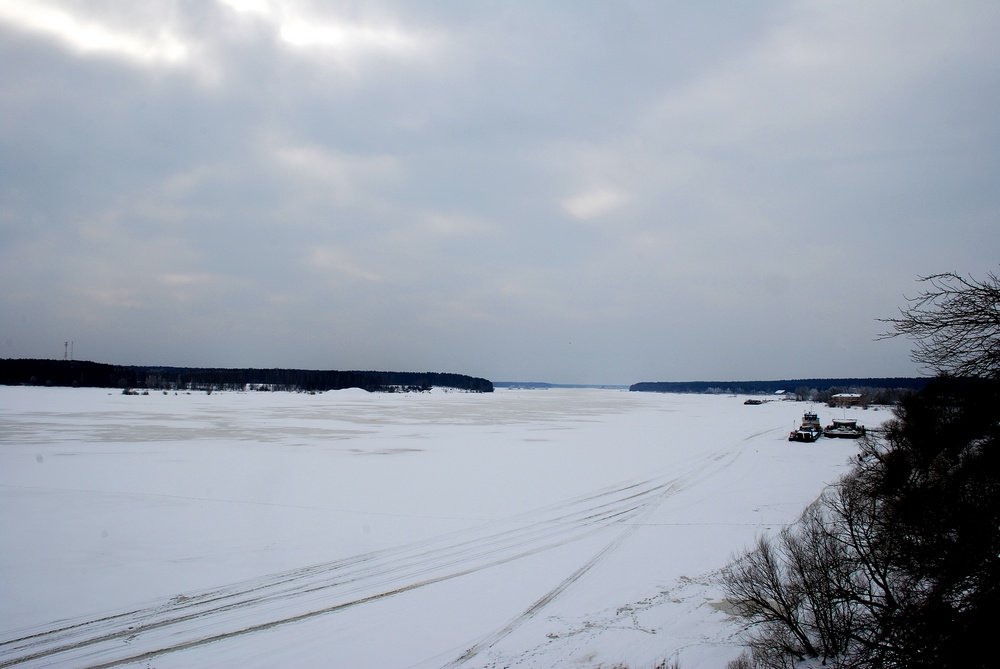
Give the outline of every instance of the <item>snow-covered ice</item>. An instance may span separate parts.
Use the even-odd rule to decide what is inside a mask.
[[[452,393],[370,394],[358,390],[321,393],[175,393],[126,396],[112,390],[0,386],[0,667],[514,667],[646,666],[676,657],[684,669],[717,668],[738,655],[737,622],[728,616],[715,577],[734,552],[796,518],[805,505],[847,470],[856,442],[823,438],[812,445],[786,441],[809,405],[786,401],[746,407],[742,397],[635,393],[593,389],[501,390],[491,394]],[[845,413],[871,428],[891,416],[889,411],[851,409]],[[845,411],[816,406],[824,425]]]

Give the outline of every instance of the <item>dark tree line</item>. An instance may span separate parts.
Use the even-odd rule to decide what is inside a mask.
[[[772,394],[781,390],[793,392],[800,388],[811,389],[829,393],[837,388],[846,390],[851,388],[878,390],[918,390],[928,383],[926,378],[902,378],[851,378],[805,379],[765,381],[731,381],[725,382],[713,381],[671,382],[643,382],[630,385],[630,391],[641,392],[754,394]]]
[[[963,295],[954,293],[956,274],[931,276],[933,288],[893,322],[897,332],[919,341],[913,359],[941,374],[920,391],[904,398],[880,434],[863,439],[855,468],[806,509],[799,520],[775,537],[761,537],[725,569],[722,583],[734,608],[747,621],[746,640],[750,651],[729,665],[733,668],[791,668],[804,661],[838,667],[920,669],[983,669],[997,665],[990,635],[1000,594],[1000,366],[996,353],[1000,320],[994,275],[986,284],[961,279]],[[965,379],[944,374],[965,371]]]
[[[436,386],[454,388],[477,392],[493,392],[492,383],[485,379],[450,373],[273,369],[238,369],[135,366],[123,366],[83,361],[24,359],[2,359],[0,363],[0,385],[41,385],[85,387],[163,389],[168,390],[240,390],[252,386],[278,390],[323,391],[356,387],[371,391],[421,390]]]

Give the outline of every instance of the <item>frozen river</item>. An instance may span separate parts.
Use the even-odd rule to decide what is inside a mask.
[[[826,438],[814,444],[789,443],[787,436],[809,405],[787,401],[746,407],[740,397],[633,393],[614,390],[499,390],[493,393],[370,394],[356,390],[321,393],[159,393],[133,397],[102,389],[0,387],[0,667],[534,667],[650,666],[657,660],[678,658],[685,669],[720,667],[740,653],[714,577],[731,555],[761,534],[791,521],[829,483],[845,472],[856,443]],[[847,412],[870,427],[891,416],[888,411]],[[824,423],[844,412],[816,406]]]

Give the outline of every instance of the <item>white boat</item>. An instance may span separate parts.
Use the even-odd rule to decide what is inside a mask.
[[[816,441],[823,433],[823,429],[816,413],[811,411],[804,412],[802,423],[799,428],[791,432],[788,439],[789,441],[812,442]]]

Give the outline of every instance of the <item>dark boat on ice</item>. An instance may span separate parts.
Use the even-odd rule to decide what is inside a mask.
[[[810,442],[814,442],[823,434],[823,430],[817,414],[811,411],[804,412],[804,414],[801,426],[797,429],[791,432],[788,439],[789,441]]]
[[[824,433],[827,437],[855,439],[862,437],[866,434],[866,429],[863,425],[859,425],[855,419],[850,419],[845,418],[841,419],[833,419],[833,423],[824,429]]]

